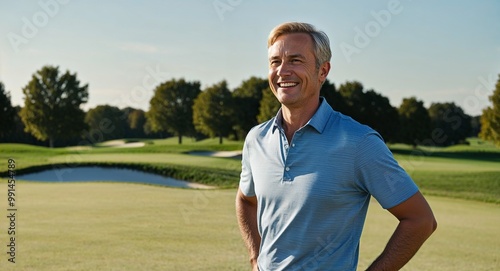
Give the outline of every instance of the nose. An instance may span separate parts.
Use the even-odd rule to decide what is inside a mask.
[[[277,69],[277,75],[281,77],[291,75],[291,71],[289,66],[284,60],[279,67]]]

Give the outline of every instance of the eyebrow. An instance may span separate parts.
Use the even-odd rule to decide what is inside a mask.
[[[305,59],[305,56],[301,54],[289,54],[291,55],[286,55],[285,58],[290,59],[296,58]],[[269,60],[271,60],[280,59],[281,57],[276,55],[269,58]]]
[[[292,54],[285,57],[290,58],[300,58],[305,59],[305,56],[301,54]]]

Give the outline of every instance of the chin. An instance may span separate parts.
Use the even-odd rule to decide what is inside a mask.
[[[281,104],[286,106],[287,105],[291,105],[295,103],[296,103],[297,99],[296,97],[289,95],[285,94],[281,94],[280,96],[279,94],[278,100]]]

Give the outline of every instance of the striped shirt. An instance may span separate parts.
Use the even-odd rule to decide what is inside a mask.
[[[258,206],[258,229],[262,238],[258,262],[260,270],[356,270],[359,251],[359,242],[371,195],[385,208],[391,208],[401,203],[416,193],[418,189],[410,177],[398,164],[378,133],[369,127],[358,123],[351,118],[333,110],[322,97],[320,106],[308,123],[296,131],[289,145],[281,125],[282,121],[281,109],[274,118],[253,128],[246,138],[243,151],[240,189],[245,196],[257,196]]]

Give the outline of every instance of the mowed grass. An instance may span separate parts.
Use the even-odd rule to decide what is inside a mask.
[[[169,188],[145,185],[116,183],[41,183],[17,182],[17,247],[16,264],[9,263],[4,252],[0,258],[0,270],[34,270],[41,271],[83,270],[249,270],[246,250],[240,237],[234,213],[234,201],[235,189],[213,190],[193,190]],[[427,196],[439,223],[437,231],[403,270],[500,270],[500,236],[497,229],[500,224],[500,205],[440,197]],[[361,242],[359,270],[364,270],[382,250],[397,222],[389,213],[381,208],[376,201],[372,201]],[[5,217],[0,226],[0,242],[5,244],[7,240]]]
[[[207,157],[193,155],[189,152],[198,151],[241,151],[243,143],[238,141],[225,140],[223,145],[218,144],[218,139],[209,139],[197,141],[191,138],[184,138],[182,146],[178,144],[177,137],[158,140],[141,139],[127,140],[132,142],[141,141],[145,143],[145,147],[135,148],[119,148],[105,147],[107,143],[95,145],[91,148],[70,147],[53,149],[19,144],[0,144],[0,175],[3,171],[4,176],[7,169],[7,158],[14,158],[16,162],[16,168],[21,171],[35,166],[52,165],[59,167],[80,163],[87,164],[105,164],[130,166],[131,164],[144,165],[150,168],[154,167],[159,172],[173,172],[165,169],[178,166],[184,167],[181,176],[192,177],[188,180],[230,188],[236,188],[238,184],[238,177],[241,167],[240,159]],[[421,147],[414,149],[406,145],[394,144],[389,146],[397,160],[416,182],[425,194],[468,199],[495,203],[500,204],[500,149],[492,144],[476,139],[470,139],[470,145],[459,145],[445,148],[429,147]],[[211,170],[217,173],[208,180],[195,180],[196,176],[206,176],[206,172]],[[221,182],[217,181],[218,176],[221,176]]]
[[[21,144],[0,144],[0,157],[2,163],[6,163],[8,158],[15,158],[17,169],[22,169],[40,165],[59,163],[71,164],[85,162],[116,162],[125,161],[139,163],[171,163],[183,165],[199,165],[198,162],[202,165],[211,165],[215,163],[214,167],[218,166],[216,160],[209,160],[204,157],[198,157],[187,154],[192,151],[227,151],[242,150],[243,142],[226,140],[221,146],[215,139],[209,139],[198,141],[188,138],[183,139],[183,144],[179,145],[176,138],[170,138],[159,140],[137,140],[145,143],[145,147],[135,148],[124,148],[102,147],[103,143],[91,147],[85,146],[81,147],[51,148]],[[233,160],[231,164],[237,164],[239,161]],[[6,171],[6,168],[0,168],[0,172]]]
[[[44,183],[18,182],[16,198],[18,208],[16,224],[17,252],[15,266],[7,261],[7,201],[0,203],[5,213],[0,220],[0,241],[6,252],[0,251],[0,270],[229,270],[249,270],[247,253],[238,231],[234,210],[234,198],[241,164],[238,159],[191,156],[190,151],[242,150],[242,142],[225,141],[221,146],[216,138],[199,142],[185,138],[182,145],[177,145],[177,137],[163,140],[145,140],[145,147],[125,149],[107,147],[101,144],[90,148],[58,148],[54,149],[16,144],[0,144],[0,172],[6,172],[8,158],[16,159],[16,169],[21,171],[35,166],[60,164],[70,166],[75,163],[146,165],[150,168],[179,166],[187,168],[220,171],[234,180],[222,186],[230,189],[202,190],[188,190],[145,185],[118,183]],[[390,145],[397,160],[409,173],[429,199],[439,223],[438,229],[404,270],[500,270],[498,252],[500,248],[500,178],[500,149],[475,139],[470,146],[455,146],[447,148],[423,148],[415,149],[402,145]],[[373,200],[369,212],[361,242],[359,270],[364,270],[381,251],[398,222]],[[7,191],[6,179],[0,180],[0,191]]]
[[[426,196],[438,222],[438,228],[414,257],[402,270],[414,271],[431,270],[447,271],[458,270],[475,270],[479,271],[494,270],[500,270],[500,236],[499,231],[500,215],[500,205],[465,200],[431,196]],[[372,201],[367,217],[361,242],[359,270],[365,270],[372,260],[379,252],[392,233],[397,224],[397,220],[389,213],[381,208],[376,202]]]
[[[234,212],[234,190],[191,190],[132,184],[113,183],[40,183],[18,182],[17,187],[17,252],[15,265],[8,262],[5,252],[0,259],[0,270],[35,270],[40,271],[97,270],[242,270],[247,266],[246,252],[239,237]],[[0,238],[3,245],[7,240],[7,225],[3,222]]]
[[[480,141],[476,139],[471,139],[471,145],[460,145],[444,148],[420,147],[414,150],[408,146],[398,144],[389,146],[396,159],[399,163],[411,176],[425,194],[467,199],[496,203],[500,203],[500,148],[496,147],[490,143]]]

